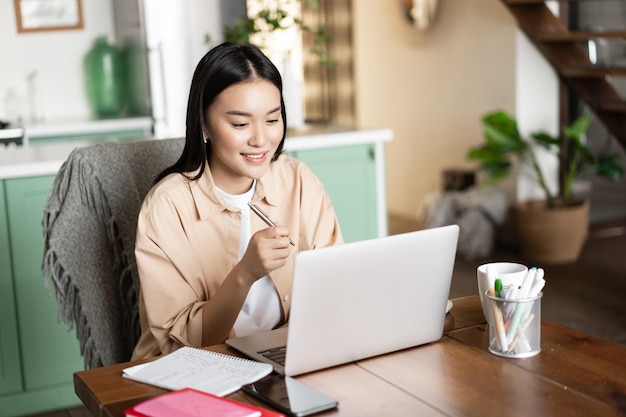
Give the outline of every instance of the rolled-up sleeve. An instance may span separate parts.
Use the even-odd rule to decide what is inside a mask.
[[[138,220],[138,231],[135,252],[145,310],[150,332],[158,344],[159,350],[163,353],[170,352],[183,345],[201,346],[202,337],[202,318],[201,309],[207,298],[207,289],[203,282],[201,269],[187,238],[182,224],[172,224],[172,219],[181,218],[176,208],[165,201],[160,201],[142,212]]]

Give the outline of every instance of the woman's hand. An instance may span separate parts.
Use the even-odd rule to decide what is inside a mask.
[[[242,266],[251,280],[251,283],[264,276],[281,267],[285,264],[290,251],[289,232],[288,228],[280,225],[276,225],[256,232],[251,238],[246,251],[240,262],[240,266]]]
[[[245,300],[250,288],[255,281],[285,264],[290,251],[290,245],[288,236],[289,232],[288,228],[278,225],[257,231],[251,238],[246,251],[241,260],[235,266],[213,296],[204,305],[202,310],[203,318],[203,331],[202,342],[204,346],[222,343],[227,339]]]

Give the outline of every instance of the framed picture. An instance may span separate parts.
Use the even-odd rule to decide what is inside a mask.
[[[83,29],[83,17],[81,0],[14,0],[15,13],[18,33],[43,31]]]

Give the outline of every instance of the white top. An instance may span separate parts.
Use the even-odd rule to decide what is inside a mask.
[[[273,329],[280,322],[282,314],[279,297],[275,287],[269,275],[265,275],[254,283],[250,289],[234,325],[235,334],[239,337]],[[241,230],[238,259],[242,258],[246,251],[251,235],[251,228],[250,219],[251,211],[248,205],[254,193],[256,185],[256,180],[250,190],[243,194],[237,195],[231,195],[216,187],[220,192],[227,202],[240,209],[242,214]]]

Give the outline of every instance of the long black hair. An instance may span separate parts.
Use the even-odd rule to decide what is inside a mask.
[[[282,80],[279,72],[275,65],[257,47],[250,44],[225,42],[210,50],[199,62],[196,68],[192,79],[187,107],[185,144],[181,156],[177,162],[160,173],[156,178],[155,183],[171,173],[184,173],[193,172],[200,168],[199,174],[190,179],[195,180],[201,177],[205,168],[205,161],[210,160],[211,152],[210,141],[203,138],[203,131],[207,110],[221,92],[230,86],[239,83],[256,79],[264,79],[269,81],[277,87],[280,93],[281,101],[281,111],[283,123],[283,137],[271,161],[276,160],[283,150],[287,126],[286,114],[282,90]]]

